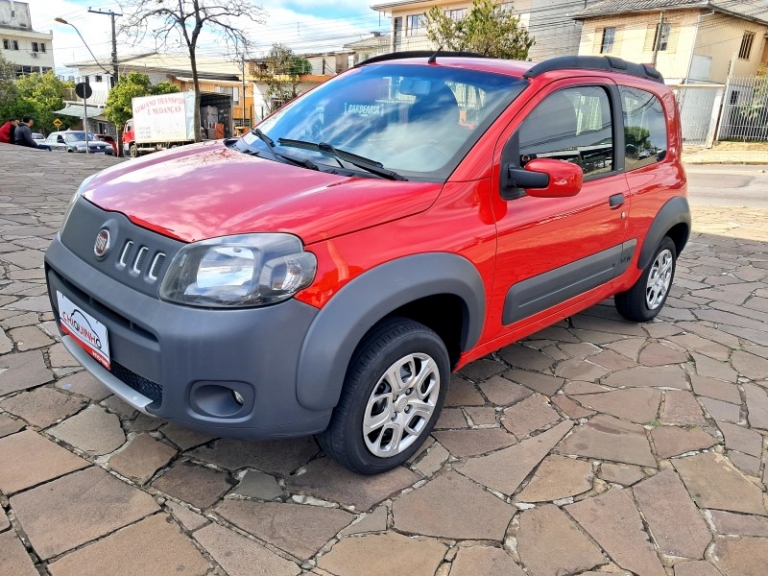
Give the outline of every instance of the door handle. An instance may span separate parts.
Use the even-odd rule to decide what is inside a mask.
[[[615,209],[623,205],[625,200],[625,197],[623,193],[619,193],[609,197],[609,205],[611,209]]]

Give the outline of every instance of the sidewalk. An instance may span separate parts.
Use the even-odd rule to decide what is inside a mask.
[[[768,165],[768,145],[752,145],[727,142],[728,143],[717,143],[713,148],[709,149],[701,147],[684,147],[682,159],[685,164],[735,164],[758,165]]]
[[[444,411],[424,449],[403,467],[373,478],[351,475],[324,456],[313,438],[256,443],[212,438],[137,413],[84,373],[59,341],[44,282],[43,256],[74,190],[86,175],[117,162],[110,158],[38,152],[0,145],[0,452],[0,576],[607,576],[764,576],[768,571],[768,227],[768,210],[737,208],[695,208],[693,237],[679,260],[675,282],[663,313],[651,324],[623,322],[608,301],[465,367],[452,378]]]

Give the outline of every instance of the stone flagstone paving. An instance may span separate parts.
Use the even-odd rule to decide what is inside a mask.
[[[41,153],[0,145],[0,416],[0,576],[164,575],[273,576],[522,576],[765,576],[768,572],[768,466],[768,211],[745,208],[695,208],[693,237],[678,264],[677,277],[666,307],[655,322],[643,325],[622,321],[608,301],[472,364],[453,377],[446,408],[430,440],[406,466],[379,477],[359,478],[326,459],[312,438],[259,444],[217,439],[143,417],[113,397],[78,367],[59,342],[44,286],[43,251],[56,232],[69,199],[83,177],[120,160]]]

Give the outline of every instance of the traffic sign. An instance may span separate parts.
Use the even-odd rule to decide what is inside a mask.
[[[91,97],[92,93],[92,89],[88,83],[84,82],[79,82],[81,83],[76,84],[75,89],[77,96],[83,99],[87,99]]]
[[[57,118],[53,120],[52,124],[57,128],[58,128],[64,123],[59,119]]]

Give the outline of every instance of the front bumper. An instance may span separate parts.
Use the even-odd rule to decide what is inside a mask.
[[[63,336],[64,344],[87,370],[115,394],[138,410],[214,436],[262,439],[309,435],[325,430],[332,411],[311,411],[298,405],[296,390],[296,372],[302,342],[318,310],[295,300],[262,308],[235,310],[211,310],[186,307],[168,303],[128,286],[96,269],[73,253],[57,236],[46,253],[46,275],[52,307],[58,318],[56,291],[61,292],[79,308],[103,323],[108,329],[112,368],[107,370],[85,353],[71,337]],[[234,400],[234,390],[245,401],[239,406]]]

